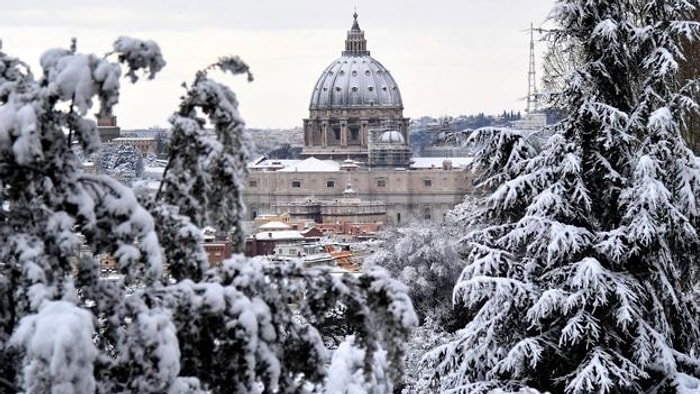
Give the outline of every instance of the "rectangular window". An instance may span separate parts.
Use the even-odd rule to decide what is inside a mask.
[[[335,186],[335,181],[333,180],[328,180],[327,183],[327,187],[330,188],[334,188]]]
[[[377,187],[386,187],[386,179],[378,179],[377,182]]]
[[[292,188],[301,188],[301,181],[295,180],[296,181],[292,181]]]
[[[253,188],[258,186],[257,180],[249,180],[248,185],[249,187]]]
[[[432,180],[430,179],[424,179],[424,186],[427,187],[431,187],[432,185]]]

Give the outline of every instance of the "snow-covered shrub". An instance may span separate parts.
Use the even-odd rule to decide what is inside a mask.
[[[335,351],[330,364],[325,391],[326,394],[379,394],[392,392],[393,386],[390,378],[388,378],[386,370],[388,367],[385,356],[385,352],[381,350],[375,352],[372,362],[374,366],[372,373],[367,376],[364,366],[365,358],[365,350],[355,346],[355,340],[354,336],[348,336]]]
[[[680,127],[686,114],[698,106],[688,95],[698,84],[694,81],[682,86],[676,78],[677,60],[683,57],[678,41],[681,36],[696,40],[700,26],[689,19],[697,1],[620,1],[559,0],[553,12],[555,36],[581,43],[582,65],[568,74],[557,104],[569,115],[553,128],[553,133],[544,145],[536,149],[529,134],[507,129],[477,129],[471,139],[480,148],[474,163],[485,194],[475,215],[465,219],[465,223],[476,228],[464,238],[468,261],[454,290],[454,298],[469,310],[472,318],[451,343],[436,348],[425,360],[435,368],[437,390],[470,393],[532,389],[542,391],[576,393],[609,393],[674,392],[685,374],[698,378],[700,333],[698,307],[690,293],[698,278],[700,214],[700,166],[681,138]]]
[[[409,294],[421,322],[427,318],[435,321],[446,330],[451,331],[465,324],[463,310],[458,306],[452,306],[452,291],[464,266],[464,262],[459,253],[459,235],[452,223],[415,222],[404,226],[386,229],[380,235],[381,246],[364,261],[366,266],[380,266],[386,269],[409,288]],[[471,203],[467,201],[461,205],[467,210]]]
[[[128,184],[132,184],[136,180],[142,178],[144,170],[144,162],[143,157],[140,151],[132,145],[128,144],[122,144],[114,146],[106,146],[95,156],[103,172],[115,178],[123,181]]]
[[[322,324],[327,313],[342,304],[348,312],[348,325],[355,334],[355,346],[364,352],[363,372],[367,377],[379,373],[372,363],[379,348],[383,349],[382,373],[387,382],[400,381],[405,340],[417,320],[405,287],[382,270],[373,270],[356,277],[337,278],[323,270],[308,270],[297,264],[268,264],[238,256],[211,269],[201,246],[202,225],[233,233],[239,248],[241,244],[242,184],[247,162],[247,138],[232,90],[207,76],[213,69],[247,74],[248,67],[236,57],[223,58],[197,75],[172,118],[171,154],[161,190],[155,197],[135,191],[107,175],[84,175],[74,144],[89,156],[101,147],[95,122],[84,117],[99,101],[99,116],[109,116],[118,99],[122,62],[127,68],[126,76],[135,82],[144,71],[151,79],[165,64],[156,43],[121,37],[107,57],[78,53],[76,47],[49,50],[40,58],[44,76],[36,80],[26,64],[0,51],[0,297],[0,391],[47,392],[79,392],[198,393],[323,391],[329,356],[314,324]],[[106,253],[114,258],[122,278],[114,281],[101,278],[97,256]],[[108,60],[114,54],[119,62]]]
[[[437,323],[428,317],[420,326],[415,329],[408,340],[406,352],[406,371],[404,375],[404,380],[401,392],[403,394],[417,394],[428,393],[435,390],[431,387],[432,383],[432,379],[434,371],[431,367],[422,363],[424,356],[433,349],[450,341],[454,338],[454,333],[448,333]]]

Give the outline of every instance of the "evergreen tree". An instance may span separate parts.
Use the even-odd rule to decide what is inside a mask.
[[[696,40],[684,40],[683,45],[684,53],[685,57],[679,60],[679,75],[681,80],[696,79],[700,74],[700,42]],[[700,113],[696,112],[685,119],[685,123],[682,128],[682,132],[686,142],[690,148],[694,151],[696,155],[700,155]],[[700,8],[696,8],[693,15],[693,21],[700,21]],[[699,99],[696,91],[695,100]]]
[[[474,163],[482,177],[480,184],[488,193],[475,214],[464,218],[478,228],[465,238],[468,247],[467,264],[454,291],[454,299],[463,301],[472,318],[456,340],[433,351],[425,361],[436,366],[439,388],[471,393],[532,388],[543,391],[575,393],[677,392],[683,374],[700,375],[698,309],[690,293],[697,280],[700,220],[700,170],[697,160],[684,143],[679,130],[685,115],[697,105],[690,97],[695,81],[681,85],[677,77],[677,60],[682,58],[679,38],[697,39],[699,24],[687,20],[697,5],[697,1],[619,0],[607,1],[559,0],[552,15],[558,26],[553,33],[568,41],[581,43],[582,64],[565,77],[566,85],[559,99],[568,116],[558,124],[542,148],[526,133],[502,129],[481,129],[471,139],[480,148]]]
[[[246,168],[246,140],[233,91],[208,77],[207,71],[218,69],[238,74],[247,72],[247,66],[236,57],[222,58],[206,71],[199,72],[172,118],[173,130],[170,161],[161,192],[155,197],[130,188],[105,175],[85,175],[72,145],[76,142],[87,155],[96,153],[101,145],[95,122],[84,117],[99,100],[99,116],[109,116],[118,99],[121,64],[127,66],[125,75],[135,82],[145,72],[151,79],[165,64],[156,43],[120,37],[107,57],[78,53],[76,48],[47,50],[41,57],[43,76],[36,80],[26,64],[0,51],[0,234],[0,391],[105,393],[258,392],[320,392],[326,385],[330,358],[317,329],[328,312],[342,306],[348,313],[348,328],[355,334],[351,344],[364,352],[363,375],[368,383],[380,375],[386,388],[401,378],[404,340],[417,320],[405,287],[377,269],[356,277],[335,277],[326,270],[307,270],[299,264],[265,264],[239,255],[211,269],[201,246],[201,226],[208,224],[240,235],[242,179]],[[112,255],[123,278],[111,281],[100,277],[99,254]],[[382,370],[374,370],[373,361],[378,349],[384,349]],[[119,62],[108,60],[114,54]]]

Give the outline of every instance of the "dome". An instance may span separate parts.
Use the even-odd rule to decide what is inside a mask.
[[[321,109],[326,107],[347,106],[359,106],[402,107],[402,100],[397,84],[386,68],[379,62],[370,56],[351,56],[345,55],[332,62],[322,74],[316,83],[311,98],[310,109]]]
[[[377,142],[380,143],[403,144],[405,144],[405,140],[399,131],[384,131],[380,136]]]
[[[353,27],[348,31],[344,49],[342,56],[333,61],[323,72],[315,84],[310,103],[310,109],[324,109],[330,107],[368,107],[375,106],[384,107],[403,108],[401,96],[396,82],[385,67],[378,61],[370,56],[370,52],[366,48],[366,41],[364,37],[364,31],[360,30],[355,12]]]

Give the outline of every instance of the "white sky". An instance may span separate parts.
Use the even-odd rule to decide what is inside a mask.
[[[79,52],[106,53],[120,34],[159,42],[168,65],[155,80],[131,84],[123,80],[121,102],[115,109],[122,129],[167,125],[167,118],[176,109],[184,81],[191,82],[194,72],[224,55],[240,55],[251,67],[256,80],[249,84],[244,77],[216,76],[218,80],[229,84],[238,95],[242,114],[250,127],[298,127],[307,115],[310,96],[315,81],[328,64],[340,55],[355,6],[372,55],[390,71],[400,87],[407,117],[471,114],[481,112],[493,114],[506,110],[524,110],[527,87],[529,36],[525,31],[531,22],[537,26],[543,24],[555,0],[256,0],[252,1],[194,0],[25,0],[12,2],[4,1],[0,10],[0,37],[3,41],[3,51],[26,61],[39,74],[38,59],[45,48],[70,46],[70,37],[77,37]]]

